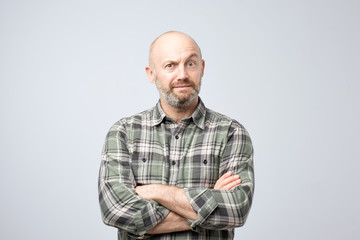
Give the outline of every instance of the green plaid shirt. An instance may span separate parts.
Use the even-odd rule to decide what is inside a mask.
[[[99,199],[103,220],[105,224],[118,228],[118,239],[125,239],[138,238],[186,240],[192,239],[201,240],[215,240],[234,239],[234,227],[239,227],[244,224],[250,209],[254,190],[253,150],[250,138],[243,126],[234,120],[206,108],[200,99],[197,109],[190,118],[181,120],[178,124],[166,116],[159,103],[152,109],[119,121],[113,125],[107,135],[102,154],[102,158],[99,176]],[[193,230],[159,235],[150,235],[144,234],[168,216],[169,210],[154,201],[144,200],[135,193],[134,187],[140,185],[157,183],[177,186],[185,189],[188,200],[199,217],[196,221],[188,220]],[[235,174],[239,174],[242,180],[241,184],[231,190],[213,190],[215,183],[223,174],[231,170]]]

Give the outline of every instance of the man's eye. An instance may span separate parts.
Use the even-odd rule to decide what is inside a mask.
[[[164,67],[168,68],[172,68],[173,66],[173,64],[168,64]]]
[[[188,66],[192,66],[190,67],[195,66],[195,63],[194,62],[190,62],[189,61]]]

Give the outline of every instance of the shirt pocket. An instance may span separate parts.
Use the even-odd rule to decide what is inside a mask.
[[[215,186],[216,182],[219,178],[219,164],[220,158],[216,155],[212,154],[208,154],[203,156],[200,163],[201,167],[200,174],[201,179],[200,177],[202,187],[212,188]]]
[[[134,176],[137,185],[153,184],[157,183],[164,184],[168,183],[169,170],[169,166],[164,155],[152,153],[134,152],[131,156],[131,166]]]
[[[199,187],[214,188],[215,184],[219,177],[219,163],[220,159],[218,155],[212,154],[208,154],[202,155],[196,155],[182,159],[182,166],[179,171],[179,175],[178,184],[181,187],[195,188]]]

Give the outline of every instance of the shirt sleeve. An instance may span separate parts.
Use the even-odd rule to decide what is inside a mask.
[[[197,221],[191,221],[191,226],[194,231],[201,231],[201,228],[211,229],[216,230],[233,228],[243,226],[245,222],[252,204],[254,189],[253,151],[251,140],[246,130],[236,122],[231,125],[227,138],[227,143],[221,161],[221,166],[220,173],[223,174],[228,171],[232,171],[234,175],[239,174],[242,181],[240,185],[230,190],[217,190],[205,188],[191,188],[185,189],[186,194],[189,201],[195,211],[198,215]]]
[[[139,197],[134,190],[136,183],[131,167],[130,155],[126,144],[127,140],[125,128],[120,125],[115,124],[110,130],[107,135],[102,154],[101,164],[99,174],[99,202],[103,221],[107,225],[115,227],[126,232],[134,238],[146,238],[145,233],[154,227],[166,217],[169,212],[169,210],[154,201],[148,201]]]

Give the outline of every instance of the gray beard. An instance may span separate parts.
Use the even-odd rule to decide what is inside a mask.
[[[184,99],[179,99],[174,93],[170,91],[166,92],[162,87],[158,80],[156,80],[155,83],[159,92],[160,96],[171,106],[179,109],[188,107],[198,96],[200,89],[194,89],[188,98]]]

